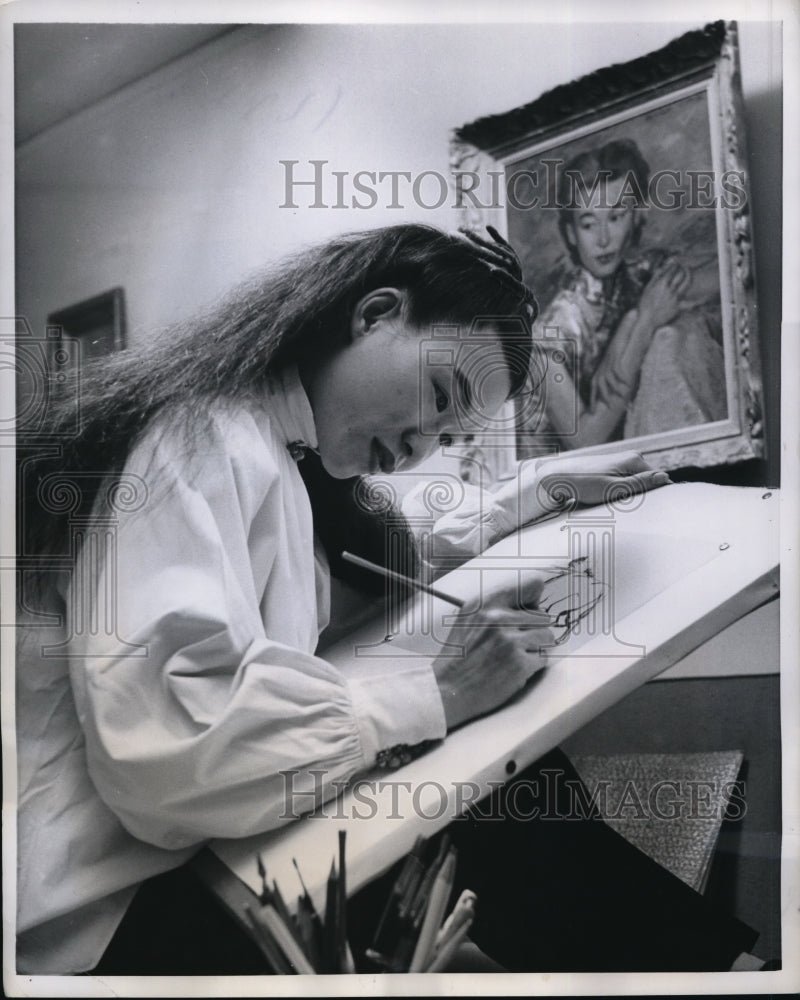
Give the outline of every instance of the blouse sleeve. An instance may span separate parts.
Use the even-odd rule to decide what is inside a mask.
[[[423,532],[428,536],[426,548],[433,568],[440,562],[446,565],[458,561],[464,561],[478,555],[491,545],[527,524],[552,513],[557,504],[547,502],[536,487],[535,479],[531,474],[533,463],[519,463],[516,476],[504,483],[494,492],[469,483],[462,483],[457,506],[441,514],[432,514],[430,505],[425,502],[425,495],[431,484],[418,484],[403,499],[401,508],[419,542]]]
[[[234,427],[217,428],[190,464],[167,434],[150,454],[140,447],[127,469],[147,484],[158,483],[144,508],[122,518],[113,544],[84,542],[71,588],[72,611],[79,621],[82,601],[91,611],[87,627],[73,629],[71,680],[85,737],[89,772],[101,797],[134,836],[166,848],[186,847],[214,837],[241,837],[273,828],[336,794],[353,774],[372,765],[380,748],[444,737],[446,729],[441,699],[429,662],[420,659],[389,663],[364,678],[347,680],[338,669],[310,652],[316,637],[316,622],[309,626],[314,638],[305,646],[288,640],[286,621],[263,622],[261,583],[282,565],[299,578],[285,593],[286,620],[297,617],[296,601],[313,616],[315,606],[311,539],[296,566],[286,542],[297,529],[292,502],[287,503],[275,457],[255,455],[254,436]],[[268,524],[272,531],[260,530],[255,561],[253,531]]]

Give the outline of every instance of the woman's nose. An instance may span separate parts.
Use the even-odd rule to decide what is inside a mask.
[[[431,455],[435,450],[438,440],[436,435],[421,433],[417,430],[407,430],[401,436],[400,445],[396,459],[395,471],[411,468],[419,464]]]
[[[598,231],[598,244],[602,247],[609,245],[610,237],[609,230],[607,222],[601,220]]]
[[[395,456],[395,472],[408,467],[418,461],[417,455],[418,451],[416,444],[416,432],[407,430],[401,434],[398,450]]]

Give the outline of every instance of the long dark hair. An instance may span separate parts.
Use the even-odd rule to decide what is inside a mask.
[[[309,356],[322,356],[347,342],[353,308],[364,294],[383,285],[406,289],[409,322],[423,328],[437,322],[469,327],[477,316],[505,317],[518,333],[520,321],[529,335],[536,308],[532,292],[523,284],[514,252],[493,232],[493,241],[451,234],[414,223],[345,235],[295,255],[238,288],[209,314],[138,346],[97,361],[57,400],[50,401],[45,429],[20,446],[20,505],[24,555],[37,558],[66,553],[68,517],[89,517],[111,494],[132,448],[156,418],[167,418],[191,439],[213,404],[258,401],[268,377]],[[354,481],[334,481],[312,459],[305,471],[317,529],[329,551],[342,548],[325,522],[332,496],[352,497]],[[39,502],[43,478],[55,469],[80,481],[80,497],[67,513]],[[515,393],[525,383],[530,357],[530,340],[516,336],[503,341]],[[382,555],[373,549],[369,556],[381,562]],[[346,543],[353,547],[357,529]]]

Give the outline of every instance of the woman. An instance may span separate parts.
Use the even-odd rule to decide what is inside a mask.
[[[285,264],[179,337],[109,359],[88,378],[80,399],[80,428],[68,436],[76,406],[64,403],[51,424],[63,450],[54,473],[42,455],[21,467],[26,490],[25,524],[34,550],[51,558],[75,552],[75,567],[56,587],[64,600],[69,636],[60,647],[48,628],[29,628],[21,651],[18,690],[20,746],[18,959],[20,971],[65,973],[95,968],[142,881],[179,866],[210,838],[243,836],[279,826],[285,801],[280,770],[297,771],[294,787],[316,787],[310,772],[324,770],[323,798],[394,746],[442,738],[448,730],[507,701],[542,667],[549,632],[498,601],[490,628],[476,623],[458,637],[467,648],[465,659],[404,660],[377,676],[350,681],[313,652],[329,611],[329,575],[297,462],[308,449],[317,451],[325,474],[352,489],[351,476],[412,467],[457,429],[464,414],[490,418],[525,381],[535,306],[511,248],[417,226],[400,226],[336,239]],[[483,327],[481,342],[491,344],[491,375],[477,389],[468,376],[443,364],[420,374],[420,343],[437,323],[467,331],[478,315],[497,317]],[[617,478],[614,464],[577,484],[578,496],[596,501],[611,482],[639,490],[664,481],[634,458]],[[343,531],[328,523],[322,532],[332,552],[340,551]],[[533,495],[525,500],[525,519],[543,511]],[[323,526],[324,498],[316,491],[317,529]]]
[[[677,257],[661,250],[638,251],[650,174],[648,166],[634,141],[622,139],[579,154],[565,165],[558,182],[559,228],[573,263],[577,265],[537,321],[535,337],[550,362],[566,357],[550,367],[538,410],[546,419],[529,429],[556,433],[563,448],[579,448],[723,419],[727,413],[722,349],[719,343],[719,322],[712,309],[689,303],[690,273]],[[575,352],[564,352],[565,341]]]

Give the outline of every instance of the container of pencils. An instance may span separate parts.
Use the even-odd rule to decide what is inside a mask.
[[[466,938],[475,916],[476,896],[469,890],[464,890],[451,910],[457,855],[446,834],[442,838],[435,858],[427,865],[423,862],[425,843],[420,839],[406,860],[389,896],[371,948],[366,957],[378,967],[390,972],[444,972]]]
[[[338,858],[333,858],[328,881],[324,919],[318,913],[302,879],[298,864],[294,861],[302,889],[294,914],[290,913],[275,880],[270,887],[262,859],[258,857],[258,869],[263,884],[258,905],[249,906],[246,911],[255,939],[273,970],[279,974],[327,974],[383,971],[396,973],[445,971],[464,942],[475,917],[476,895],[465,889],[451,907],[458,854],[444,834],[433,859],[425,863],[426,843],[420,838],[406,859],[392,887],[366,958],[371,968],[357,970],[347,936],[345,833],[340,830]]]

